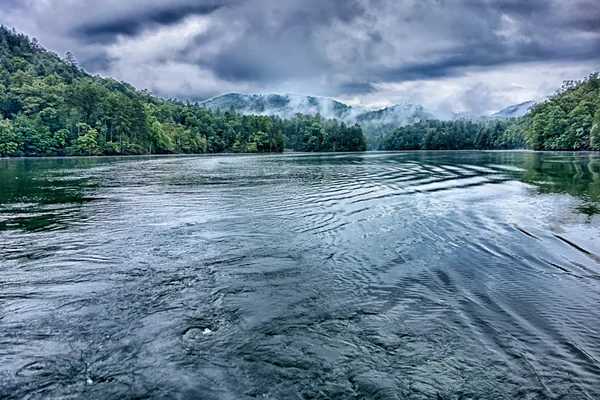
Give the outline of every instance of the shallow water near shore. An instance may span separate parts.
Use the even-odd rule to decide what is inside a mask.
[[[0,160],[0,399],[68,398],[289,399],[434,399],[591,399],[600,398],[600,154],[589,153],[461,152],[233,155],[185,157],[25,159]]]

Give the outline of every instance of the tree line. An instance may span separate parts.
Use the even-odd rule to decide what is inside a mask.
[[[224,112],[207,110],[197,103],[160,99],[143,90],[138,90],[126,83],[90,75],[78,67],[75,57],[69,52],[63,60],[57,55],[42,48],[36,40],[1,26],[0,31],[0,156],[115,155],[127,155],[159,153],[282,152],[285,148],[301,151],[361,151],[366,149],[364,135],[360,126],[349,126],[317,116],[300,115],[288,120],[270,116],[242,115],[232,110]]]
[[[469,120],[447,121],[428,120],[402,127],[389,134],[382,137],[378,143],[378,149],[383,150],[452,150],[475,149],[479,150],[490,149],[513,149],[525,147],[525,139],[521,132],[522,127],[520,121],[514,120],[501,120],[477,122]]]

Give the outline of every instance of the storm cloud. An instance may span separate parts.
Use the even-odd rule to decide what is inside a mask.
[[[71,31],[76,36],[81,36],[90,40],[100,40],[113,41],[115,37],[119,35],[134,36],[152,24],[161,25],[168,25],[177,23],[189,15],[208,15],[222,7],[218,4],[181,4],[174,7],[169,7],[144,10],[137,14],[129,14],[118,16],[114,19],[88,23],[77,27]]]
[[[289,92],[329,96],[356,105],[374,108],[401,102],[418,102],[430,107],[451,108],[455,111],[492,112],[505,106],[529,100],[539,100],[559,87],[563,79],[578,79],[600,68],[600,4],[595,0],[331,0],[110,0],[100,1],[82,0],[24,1],[0,0],[0,22],[39,39],[43,45],[62,54],[72,50],[82,66],[91,72],[131,82],[139,88],[146,88],[161,96],[200,100],[227,92]]]

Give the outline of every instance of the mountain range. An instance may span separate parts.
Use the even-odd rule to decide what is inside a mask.
[[[491,115],[475,115],[463,113],[455,113],[451,115],[441,115],[418,104],[408,103],[397,104],[380,110],[371,110],[350,106],[338,101],[329,98],[292,94],[253,94],[229,93],[205,101],[201,104],[208,109],[226,111],[232,108],[242,114],[269,115],[275,115],[285,118],[293,118],[297,113],[313,115],[318,114],[328,119],[337,119],[348,124],[360,123],[368,137],[375,133],[379,135],[389,132],[399,127],[430,119],[453,120],[466,118],[475,120],[500,119],[519,117],[525,115],[530,107],[536,103],[531,101],[511,106]]]

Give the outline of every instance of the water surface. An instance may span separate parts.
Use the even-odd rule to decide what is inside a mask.
[[[588,153],[474,152],[412,152],[394,153],[126,158],[32,159],[0,160],[0,399],[64,398],[339,399],[600,399],[600,156]]]

